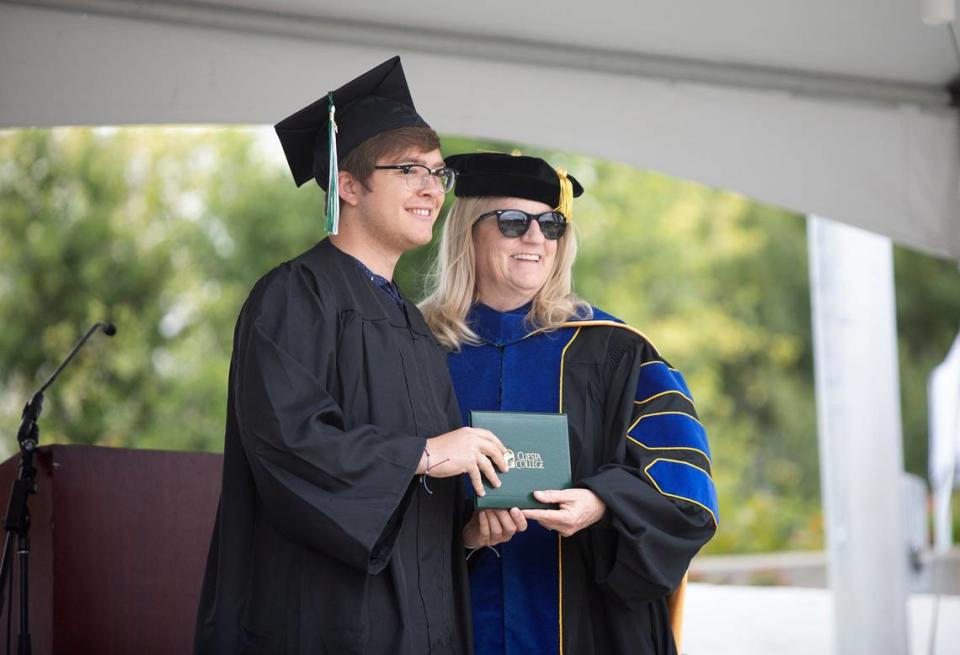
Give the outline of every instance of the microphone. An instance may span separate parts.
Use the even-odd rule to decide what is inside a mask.
[[[69,363],[80,349],[95,331],[99,328],[108,336],[113,336],[117,330],[114,324],[107,322],[97,322],[87,330],[62,363],[58,367],[50,377],[36,393],[41,394],[49,387],[60,373]]]
[[[117,331],[116,325],[109,322],[98,322],[93,324],[81,338],[63,361],[44,384],[35,392],[30,401],[27,402],[23,410],[21,426],[18,432],[18,440],[25,449],[32,450],[37,444],[37,430],[36,421],[42,411],[43,393],[54,381],[96,330],[101,329],[105,335],[113,337]]]
[[[28,504],[29,496],[37,493],[36,474],[34,456],[39,440],[38,418],[42,409],[43,393],[69,363],[84,344],[96,330],[100,329],[110,337],[116,333],[116,326],[108,322],[97,322],[86,332],[50,377],[25,405],[17,438],[20,446],[21,458],[18,477],[13,483],[9,497],[7,513],[2,523],[6,535],[0,559],[0,615],[5,605],[5,592],[13,554],[13,534],[17,535],[17,546],[16,551],[20,566],[20,604],[18,613],[20,617],[20,631],[18,639],[18,653],[31,653],[31,641],[29,630],[28,609],[30,605],[28,597],[29,589],[27,574],[29,566],[30,544],[29,536],[30,518]],[[9,652],[9,633],[7,643]],[[9,580],[12,588],[12,576]]]

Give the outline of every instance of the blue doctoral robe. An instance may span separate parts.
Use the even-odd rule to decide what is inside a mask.
[[[591,321],[575,321],[551,332],[532,335],[525,321],[528,307],[502,313],[480,304],[473,306],[467,321],[483,343],[464,346],[447,359],[465,423],[471,410],[565,412],[568,416],[574,486],[591,489],[607,504],[607,512],[599,522],[567,539],[531,521],[527,530],[493,550],[482,549],[472,554],[470,578],[476,655],[539,655],[607,653],[675,653],[665,598],[679,584],[693,556],[716,531],[718,512],[707,438],[682,375],[670,366],[644,336],[615,318],[595,308]]]

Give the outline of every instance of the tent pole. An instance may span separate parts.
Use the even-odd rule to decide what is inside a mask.
[[[901,480],[903,466],[892,247],[890,239],[811,215],[808,224],[820,468],[829,562],[829,580],[833,594],[834,652],[846,655],[892,655],[908,652],[906,597],[908,568]]]

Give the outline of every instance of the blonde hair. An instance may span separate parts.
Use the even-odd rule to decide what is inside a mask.
[[[438,254],[427,280],[429,294],[419,306],[427,323],[440,343],[449,350],[458,351],[463,343],[476,344],[481,341],[466,323],[467,314],[477,299],[475,267],[476,255],[473,233],[474,220],[489,207],[504,204],[501,198],[479,197],[464,197],[456,200],[448,212],[442,232]],[[572,290],[572,266],[576,257],[577,243],[573,223],[568,223],[567,232],[559,239],[553,269],[544,284],[534,297],[526,320],[532,330],[550,331],[572,318],[591,318],[592,310],[588,303],[577,297]]]

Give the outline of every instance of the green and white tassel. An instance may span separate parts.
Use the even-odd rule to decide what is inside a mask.
[[[340,210],[338,183],[338,161],[336,135],[337,127],[335,120],[335,108],[333,94],[328,93],[329,111],[328,133],[329,145],[329,154],[328,167],[329,173],[326,200],[326,212],[325,229],[328,234],[333,235],[338,234],[339,220],[339,208]]]

